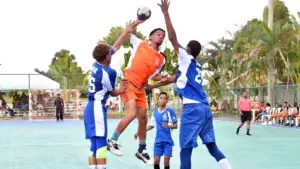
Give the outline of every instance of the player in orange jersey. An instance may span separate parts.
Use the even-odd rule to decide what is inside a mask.
[[[142,161],[147,164],[153,164],[146,150],[146,144],[147,108],[146,95],[144,87],[148,85],[148,80],[151,79],[155,81],[164,81],[168,80],[168,76],[159,74],[163,67],[165,63],[165,58],[160,51],[160,47],[164,41],[165,35],[165,31],[160,28],[155,28],[149,35],[149,41],[143,41],[139,39],[133,34],[130,37],[130,41],[133,46],[134,51],[130,58],[127,68],[125,70],[125,77],[120,83],[121,86],[127,83],[127,88],[125,93],[121,95],[122,102],[125,104],[125,108],[127,112],[125,117],[121,120],[112,136],[108,141],[109,149],[113,154],[121,156],[122,154],[117,143],[117,141],[120,135],[133,120],[137,117],[139,123],[138,127],[139,141],[139,147],[137,152],[136,157]]]

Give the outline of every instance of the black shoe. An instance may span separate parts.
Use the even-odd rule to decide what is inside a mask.
[[[236,131],[237,136],[239,133],[239,127]]]
[[[246,135],[251,136],[253,136],[249,133],[246,133]]]

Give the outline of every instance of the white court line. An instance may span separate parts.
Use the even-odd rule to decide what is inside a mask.
[[[87,144],[83,143],[69,143],[65,142],[67,143],[52,143],[46,144],[48,143],[44,144],[11,144],[13,145],[4,144],[0,145],[0,147],[19,147],[34,146],[83,146]]]
[[[265,138],[255,139],[258,140],[273,141],[290,141],[288,140],[293,141],[299,141],[300,139],[300,138],[296,138],[284,137],[279,137],[277,138]]]

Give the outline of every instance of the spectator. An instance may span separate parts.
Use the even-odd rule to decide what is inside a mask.
[[[210,107],[212,112],[215,113],[217,111],[218,105],[216,101],[214,100],[216,99],[212,99],[212,101],[210,103]]]
[[[271,109],[271,105],[268,103],[266,103],[265,107],[264,105],[262,106],[261,104],[261,113],[260,113],[257,115],[255,120],[257,121],[264,115],[269,115],[270,109]],[[262,102],[261,102],[262,104],[264,103]]]
[[[290,109],[289,114],[286,119],[288,120],[286,126],[291,125],[289,126],[293,126],[295,121],[295,119],[299,114],[299,108],[297,104],[297,102],[294,102],[293,108]]]
[[[54,105],[56,108],[56,117],[58,122],[60,118],[61,121],[63,121],[63,116],[64,102],[62,98],[61,99],[60,94],[57,94],[57,96],[55,100]]]
[[[20,96],[16,91],[13,96],[13,108],[16,109],[20,108]]]

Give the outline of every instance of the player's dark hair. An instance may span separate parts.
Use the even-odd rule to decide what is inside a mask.
[[[188,44],[187,46],[189,49],[190,54],[195,58],[200,54],[201,50],[201,45],[198,41],[194,40],[191,40]]]
[[[165,92],[160,92],[159,94],[159,98],[161,95],[165,95],[167,98],[168,100],[168,94]]]
[[[109,53],[110,47],[108,45],[104,44],[99,44],[94,48],[93,53],[93,57],[96,61],[100,62],[104,60]]]
[[[165,30],[161,28],[155,28],[157,29],[152,30],[149,35],[150,36],[154,34],[155,32],[160,31],[164,32],[165,34]]]

